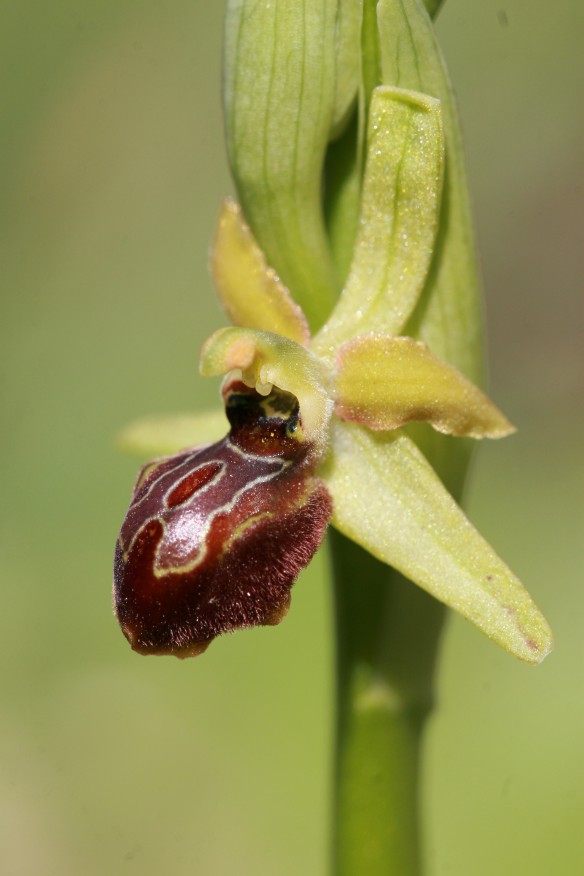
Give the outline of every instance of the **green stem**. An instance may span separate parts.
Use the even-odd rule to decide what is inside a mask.
[[[416,876],[420,873],[419,812],[419,777],[420,747],[425,720],[431,708],[435,657],[444,614],[443,606],[333,530],[331,540],[336,606],[337,647],[337,733],[333,871],[336,876]]]

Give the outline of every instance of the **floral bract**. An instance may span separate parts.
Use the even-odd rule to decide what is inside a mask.
[[[482,391],[420,341],[401,335],[420,297],[431,263],[438,226],[444,163],[444,144],[440,102],[418,93],[385,86],[374,89],[371,103],[359,227],[347,283],[328,319],[314,336],[292,290],[286,288],[257,245],[237,203],[228,199],[222,207],[212,254],[212,270],[220,299],[234,326],[218,330],[203,346],[200,371],[207,376],[224,376],[223,394],[231,429],[228,437],[218,441],[227,424],[215,415],[140,423],[126,430],[125,443],[142,451],[182,452],[148,465],[139,479],[118,546],[115,602],[124,631],[137,651],[183,655],[200,653],[219,632],[282,619],[293,580],[318,547],[328,523],[464,616],[504,648],[526,662],[539,663],[552,647],[549,626],[519,581],[472,526],[403,426],[421,421],[450,436],[499,438],[514,431],[510,423]],[[202,450],[184,450],[203,443]]]

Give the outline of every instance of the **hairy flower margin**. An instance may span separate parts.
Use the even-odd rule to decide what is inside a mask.
[[[225,419],[215,414],[145,421],[126,429],[123,443],[135,450],[173,454],[149,464],[141,471],[117,547],[114,588],[116,610],[124,632],[135,651],[191,656],[202,652],[217,634],[238,628],[281,621],[287,610],[291,585],[318,547],[328,523],[475,624],[493,640],[526,663],[539,663],[551,649],[550,628],[520,582],[474,529],[404,427],[420,421],[451,437],[504,437],[514,428],[480,389],[418,339],[405,335],[428,281],[438,245],[449,125],[443,102],[418,91],[382,84],[371,88],[368,99],[358,226],[343,292],[326,309],[326,322],[318,318],[327,294],[306,296],[305,286],[286,287],[258,245],[236,201],[224,201],[212,251],[212,270],[219,297],[234,327],[219,330],[205,344],[200,357],[203,376],[224,376],[222,394],[231,429],[224,439]],[[416,6],[416,0],[380,3],[380,32],[397,7]],[[298,299],[314,310],[304,314]]]

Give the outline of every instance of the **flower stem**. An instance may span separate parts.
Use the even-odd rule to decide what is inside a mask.
[[[419,876],[421,869],[419,810],[420,747],[425,720],[431,708],[435,659],[444,613],[443,606],[335,531],[330,534],[335,591],[337,646],[337,726],[333,866],[334,876]]]

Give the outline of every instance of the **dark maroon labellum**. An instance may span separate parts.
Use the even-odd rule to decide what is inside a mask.
[[[224,392],[231,430],[224,439],[208,447],[190,450],[149,463],[141,470],[116,547],[114,571],[114,602],[119,622],[133,649],[141,653],[168,654],[184,657],[201,653],[218,634],[240,628],[278,623],[288,611],[291,586],[302,568],[308,563],[321,542],[332,511],[330,497],[322,481],[313,475],[316,461],[311,443],[302,440],[297,399],[275,388],[266,398],[237,381]]]

